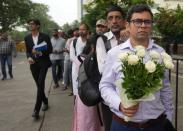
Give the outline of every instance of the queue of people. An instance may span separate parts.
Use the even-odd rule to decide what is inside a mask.
[[[30,70],[33,78],[36,84],[37,91],[36,102],[33,111],[32,117],[37,120],[39,117],[40,110],[45,111],[49,110],[49,102],[44,90],[45,88],[45,80],[49,66],[52,68],[53,88],[57,88],[60,87],[60,80],[62,84],[63,91],[71,87],[72,91],[69,95],[74,97],[74,111],[71,129],[73,131],[139,131],[143,129],[145,131],[165,131],[165,120],[172,121],[173,111],[172,93],[173,93],[169,83],[167,72],[166,71],[164,77],[162,80],[162,87],[159,91],[155,92],[155,99],[151,101],[141,102],[133,106],[125,108],[119,96],[119,91],[116,87],[115,82],[123,76],[120,71],[120,64],[117,58],[120,53],[126,51],[135,51],[134,47],[138,45],[144,46],[148,52],[154,50],[160,52],[164,52],[163,48],[159,47],[151,38],[152,26],[154,21],[151,9],[146,5],[133,5],[128,11],[127,16],[120,6],[115,5],[108,8],[106,12],[106,20],[101,19],[96,22],[96,31],[94,34],[90,34],[90,27],[85,23],[81,22],[78,28],[73,29],[70,36],[67,40],[59,36],[58,28],[52,31],[52,37],[50,38],[47,34],[40,32],[41,22],[37,19],[31,19],[27,21],[30,33],[25,38],[26,52],[27,60],[30,66]],[[88,55],[95,50],[97,62],[97,68],[101,76],[100,84],[98,86],[102,99],[99,103],[93,106],[88,106],[83,103],[78,93],[78,74],[80,66],[87,55]],[[10,78],[13,78],[12,69],[12,55],[14,47],[11,41],[7,37],[6,33],[1,35],[0,44],[0,55],[2,74],[3,75],[2,80],[7,78],[5,67],[5,62],[8,63],[9,74]],[[125,121],[125,116],[133,117],[133,119],[129,121]],[[15,52],[13,56],[17,56]],[[7,46],[6,50],[3,49]]]
[[[125,14],[123,10],[118,6],[113,6],[108,9],[106,15],[107,25],[109,31],[103,34],[107,37],[107,41],[103,40],[102,36],[97,37],[96,43],[85,42],[85,48],[83,48],[84,43],[78,41],[77,43],[80,48],[80,54],[74,53],[75,57],[75,58],[71,60],[76,61],[75,70],[77,70],[75,73],[76,77],[78,74],[79,67],[82,62],[79,58],[84,55],[90,54],[94,47],[97,57],[98,69],[102,76],[99,86],[100,93],[103,101],[96,105],[92,106],[87,106],[83,103],[78,94],[78,85],[77,81],[73,82],[73,86],[75,86],[75,98],[74,113],[72,127],[72,131],[87,131],[85,130],[94,131],[138,131],[142,130],[147,131],[154,131],[156,130],[161,131],[170,130],[174,130],[171,123],[173,114],[172,90],[169,83],[167,71],[164,72],[164,76],[162,80],[162,88],[154,93],[155,99],[148,101],[143,101],[139,102],[135,105],[129,107],[125,107],[122,100],[120,98],[120,92],[116,85],[116,81],[122,78],[123,74],[122,75],[120,69],[121,64],[118,58],[119,54],[123,52],[128,51],[132,52],[135,50],[135,46],[140,45],[144,47],[148,53],[153,50],[161,53],[165,51],[165,50],[156,44],[154,42],[151,38],[152,27],[153,23],[153,15],[150,8],[146,5],[135,5],[130,8],[127,14],[127,19],[125,19]],[[81,25],[81,33],[83,30],[87,31],[88,29],[86,25],[84,29]],[[86,48],[89,44],[94,46],[90,46],[90,50],[86,52]],[[133,117],[129,121],[125,119],[127,117]],[[147,59],[149,58],[147,53],[146,55]],[[74,46],[70,46],[72,47],[74,52]],[[97,107],[101,108],[97,111]],[[102,34],[99,30],[99,34],[102,35]]]

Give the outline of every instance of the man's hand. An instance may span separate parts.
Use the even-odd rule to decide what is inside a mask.
[[[69,50],[65,48],[64,47],[63,52],[65,52],[69,53]]]
[[[32,49],[32,54],[36,55],[40,55],[41,53],[41,52],[34,49]]]
[[[35,54],[33,55],[37,54],[37,51],[35,49],[32,49],[32,54]]]
[[[139,105],[139,104],[126,108],[121,104],[123,103],[120,103],[120,107],[119,108],[122,113],[126,116],[130,117],[134,116],[137,111],[138,111]]]
[[[58,54],[58,51],[57,50],[53,50],[53,52],[51,53]]]
[[[34,64],[35,62],[30,56],[28,59],[28,63],[30,64]]]

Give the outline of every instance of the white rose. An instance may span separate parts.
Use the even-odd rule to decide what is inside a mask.
[[[156,51],[150,51],[150,54],[151,58],[156,60],[156,59],[160,58],[160,54]]]
[[[162,52],[161,55],[164,61],[166,59],[173,61],[172,60],[171,56],[166,53],[167,52]]]
[[[165,59],[164,62],[164,64],[167,69],[173,69],[174,67],[174,65],[172,61],[167,59]]]
[[[141,45],[138,45],[134,47],[137,51],[143,49],[145,50],[145,47]]]
[[[136,65],[138,63],[139,59],[137,55],[132,55],[132,54],[128,56],[128,64],[131,65]]]
[[[153,73],[156,69],[156,64],[152,61],[148,61],[145,65],[145,67],[149,73]]]
[[[137,56],[142,57],[146,56],[145,55],[145,49],[140,49],[138,50],[137,51]]]
[[[120,53],[118,58],[123,61],[126,61],[128,57],[128,53],[126,52],[122,52],[124,53]]]

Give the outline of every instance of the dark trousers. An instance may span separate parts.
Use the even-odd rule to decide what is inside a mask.
[[[34,111],[39,113],[42,103],[43,102],[44,104],[48,104],[48,100],[45,95],[44,88],[45,90],[45,80],[48,68],[49,67],[40,66],[40,65],[36,63],[30,66],[30,67],[32,75],[36,83],[37,89],[37,95],[36,102],[35,106]]]
[[[58,81],[61,79],[63,79],[64,64],[64,60],[60,59],[61,60],[52,60],[52,74],[55,85],[58,85]]]
[[[162,123],[158,123],[151,127],[142,129],[140,128],[129,127],[125,125],[123,125],[115,120],[112,120],[111,130],[109,131],[166,131],[164,128]]]
[[[103,119],[105,130],[106,131],[110,131],[112,120],[112,112],[111,112],[109,107],[102,103],[102,107]]]
[[[8,72],[11,78],[13,76],[12,71],[12,55],[10,54],[0,54],[1,65],[2,75],[3,73],[3,78],[7,78],[6,67],[6,62],[8,66]]]

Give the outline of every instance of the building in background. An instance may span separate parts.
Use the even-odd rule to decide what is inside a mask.
[[[165,7],[169,8],[174,9],[176,8],[178,4],[182,7],[183,7],[183,0],[154,0],[155,4],[160,7]]]

